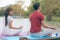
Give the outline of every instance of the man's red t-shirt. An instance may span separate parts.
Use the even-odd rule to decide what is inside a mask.
[[[30,15],[30,19],[31,25],[30,33],[37,33],[41,31],[42,22],[44,19],[44,15],[40,12],[36,11],[34,12]]]

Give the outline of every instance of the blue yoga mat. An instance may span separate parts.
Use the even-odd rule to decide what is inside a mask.
[[[7,37],[3,38],[6,40],[19,40],[20,36],[9,36]]]
[[[33,36],[23,36],[21,37],[25,37],[32,40],[35,39],[33,40],[39,39],[50,38],[49,36],[41,36],[37,37]],[[9,40],[19,40],[20,38],[20,36],[7,36],[9,37],[5,37],[4,39]]]

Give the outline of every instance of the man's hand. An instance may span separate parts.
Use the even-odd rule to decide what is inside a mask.
[[[51,26],[50,29],[56,30],[55,26]]]
[[[55,26],[51,26],[51,29],[57,30],[58,28]]]
[[[24,26],[20,26],[19,29],[22,29],[23,27]]]

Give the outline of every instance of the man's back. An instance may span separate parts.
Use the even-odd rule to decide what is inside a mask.
[[[37,11],[33,12],[30,16],[31,26],[30,32],[32,33],[36,33],[41,31],[41,25],[42,25],[41,21],[44,20],[44,15]]]

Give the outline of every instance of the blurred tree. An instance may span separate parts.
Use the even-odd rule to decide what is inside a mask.
[[[22,10],[22,4],[23,6],[24,2],[21,3],[21,1],[19,1],[14,5],[10,5],[13,9],[15,13],[15,15],[19,15],[20,17],[20,15],[27,16],[28,17],[30,13],[32,13],[34,10],[32,5],[37,2],[40,2],[41,8],[42,13],[46,15],[48,21],[52,20],[52,16],[60,16],[60,0],[31,0],[31,5],[29,6],[27,11],[26,12],[23,8]],[[0,13],[2,15],[3,15],[1,10]]]
[[[10,5],[10,7],[12,7],[14,11],[17,16],[21,16],[24,15],[24,8],[23,10],[22,5],[25,3],[23,1],[19,1],[14,5]]]
[[[24,16],[25,15],[28,17],[30,14],[31,13],[34,11],[33,6],[34,3],[39,2],[41,1],[39,0],[31,0],[31,5],[26,9],[29,9],[25,12]]]
[[[5,12],[4,8],[4,7],[0,9],[0,16],[4,16],[4,10]]]
[[[19,16],[23,15],[24,11],[24,9],[22,9],[21,5],[15,5],[17,4],[9,6],[12,7],[15,13],[15,15]]]
[[[32,2],[28,9],[28,11],[30,14],[33,10],[32,5],[37,2],[41,2],[40,3],[42,10],[41,9],[42,13],[44,13],[46,15],[47,19],[47,21],[51,21],[52,20],[52,16],[60,16],[59,13],[60,15],[60,0],[31,0]]]
[[[58,16],[60,13],[59,14],[60,6],[60,0],[43,0],[41,3],[42,8],[42,12],[45,14],[47,14],[47,19],[48,21],[52,20],[52,15]]]

